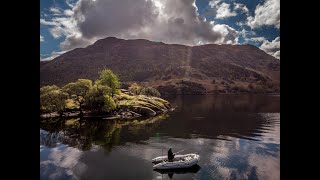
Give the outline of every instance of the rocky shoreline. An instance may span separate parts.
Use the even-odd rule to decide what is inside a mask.
[[[91,117],[101,117],[104,119],[126,119],[141,118],[145,117],[146,118],[156,116],[160,114],[166,113],[175,109],[173,108],[172,108],[165,111],[159,112],[158,113],[147,116],[144,116],[133,111],[128,110],[126,111],[117,112],[114,114],[98,114],[90,112],[83,112],[82,116],[81,114],[80,116],[80,111],[72,112],[67,112],[63,113],[62,117],[79,117],[81,116],[86,118]],[[40,114],[40,118],[44,119],[51,118],[56,118],[60,116],[57,112],[52,112],[54,113],[48,113]]]
[[[81,114],[79,109],[75,109],[69,110],[65,112],[61,115],[57,112],[47,113],[40,114],[40,118],[45,119],[50,118],[54,118],[62,116],[63,117],[101,117],[104,119],[131,119],[136,118],[151,117],[168,112],[173,110],[169,102],[161,98],[142,95],[132,95],[121,93],[115,97],[117,99],[116,103],[117,107],[116,109],[108,113],[100,113],[87,111],[83,110]]]

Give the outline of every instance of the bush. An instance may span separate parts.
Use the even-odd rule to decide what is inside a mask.
[[[88,79],[79,79],[75,82],[70,83],[63,87],[63,90],[69,94],[73,100],[77,101],[78,105],[79,103],[79,108],[82,113],[82,106],[84,102],[84,96],[91,90],[92,86],[92,81]]]
[[[140,87],[137,83],[133,83],[129,88],[129,90],[128,88],[129,92],[135,95],[139,95],[142,89],[142,87]]]
[[[54,90],[59,90],[60,88],[58,86],[54,85],[50,86],[45,86],[40,88],[40,95],[41,95],[45,94]]]
[[[40,89],[40,111],[47,112],[58,112],[61,116],[66,107],[66,101],[68,97],[68,94],[62,91],[59,87],[55,86],[45,86]]]
[[[141,89],[140,94],[141,95],[152,96],[156,97],[160,97],[161,95],[157,89],[150,87],[145,87]]]

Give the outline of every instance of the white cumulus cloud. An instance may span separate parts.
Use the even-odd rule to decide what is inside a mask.
[[[267,53],[273,56],[278,59],[280,59],[280,37],[276,37],[275,39],[270,42],[271,41],[266,40],[265,39],[260,47],[260,49],[264,50]]]
[[[56,7],[51,7],[50,10],[53,14],[54,15],[61,15],[62,13],[60,9]]]
[[[230,4],[224,3],[226,2],[222,2],[219,0],[213,0],[209,2],[209,6],[216,12],[216,14],[215,18],[218,19],[222,19],[235,16],[238,14],[236,12],[231,10],[230,8]]]
[[[238,42],[238,40],[239,32],[238,32],[233,28],[225,24],[216,24],[218,25],[214,25],[213,28],[214,31],[219,32],[222,34],[223,34],[223,38],[216,42],[218,44],[237,44]]]
[[[251,40],[249,41],[258,42],[263,42],[267,40],[263,37],[254,37],[249,39]]]
[[[249,10],[246,6],[246,5],[239,3],[233,3],[234,7],[234,10],[238,10],[248,15],[249,11]]]
[[[40,19],[40,24],[43,25],[53,26],[57,26],[58,24],[58,23],[51,21],[47,21],[44,19]]]
[[[278,29],[280,29],[280,0],[265,0],[265,2],[261,5],[262,4],[257,5],[256,9],[255,10],[255,15],[254,17],[250,16],[247,17],[247,25],[251,27],[253,29],[258,28],[262,26],[273,26],[277,28]]]

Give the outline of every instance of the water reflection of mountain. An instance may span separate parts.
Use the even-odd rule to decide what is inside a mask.
[[[170,99],[170,102],[178,107],[174,111],[170,116],[170,120],[163,122],[159,128],[162,129],[165,134],[169,134],[170,136],[187,138],[192,136],[189,134],[205,137],[214,138],[221,135],[225,136],[240,137],[249,139],[252,137],[259,136],[262,132],[267,131],[269,126],[274,123],[273,119],[268,118],[268,119],[262,117],[261,113],[280,113],[280,96],[244,95],[221,95],[217,96],[213,95],[211,96],[178,96]]]
[[[259,136],[280,119],[264,118],[260,112],[279,112],[279,97],[250,96],[234,96],[230,95],[225,97],[215,96],[187,96],[181,97],[171,100],[177,107],[174,111],[168,114],[157,116],[149,119],[129,121],[94,119],[74,119],[60,120],[50,123],[41,123],[41,129],[46,131],[40,131],[40,144],[49,146],[53,146],[56,142],[60,142],[85,150],[90,149],[93,144],[103,146],[107,151],[111,151],[113,146],[124,144],[128,142],[141,143],[155,136],[166,136],[178,138],[191,138],[195,137],[214,138],[219,138],[223,136],[239,137],[243,138],[252,139]]]
[[[164,122],[158,127],[158,131],[166,135],[179,138],[190,138],[196,136],[207,138],[215,138],[219,136],[228,136],[245,138],[249,139],[253,137],[258,136],[265,131],[267,131],[269,125],[274,123],[267,119],[262,118],[260,114],[233,113],[209,113],[205,114],[203,112],[201,118],[189,111],[182,113],[174,113],[170,116],[170,120]]]
[[[204,96],[200,95],[194,95],[190,96],[186,95],[184,96],[169,96],[164,98],[169,100],[172,106],[177,106],[180,111],[188,111],[199,112],[200,115],[202,111],[219,112],[252,112],[256,113],[257,112],[261,113],[266,112],[280,112],[280,96],[278,95],[273,96],[267,95],[208,95]]]

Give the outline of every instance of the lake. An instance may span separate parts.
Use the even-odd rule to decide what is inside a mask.
[[[76,118],[72,119],[57,120],[40,123],[40,179],[86,179],[90,180],[101,179],[140,179],[243,179],[280,179],[280,96],[274,95],[191,95],[188,96],[164,97],[175,107],[174,111],[145,120],[126,121],[116,120],[105,120],[97,118],[85,119]],[[196,153],[200,155],[200,160],[197,166],[187,170],[162,172],[154,171],[152,167],[151,159],[158,156],[166,155],[169,147],[175,152],[185,149],[181,154]]]

